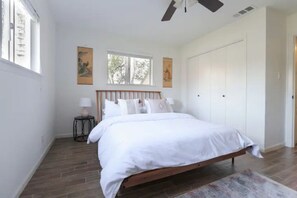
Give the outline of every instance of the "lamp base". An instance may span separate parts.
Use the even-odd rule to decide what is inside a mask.
[[[83,107],[81,110],[81,116],[86,117],[90,114],[89,113],[86,107]]]

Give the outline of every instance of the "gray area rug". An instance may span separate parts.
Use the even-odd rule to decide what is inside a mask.
[[[287,187],[268,178],[250,170],[247,170],[240,173],[237,173],[214,182],[191,191],[178,196],[178,198],[297,198],[297,192]]]

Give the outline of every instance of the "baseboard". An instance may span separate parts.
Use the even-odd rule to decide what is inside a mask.
[[[57,139],[62,138],[68,138],[73,137],[73,134],[71,133],[67,134],[58,134],[54,137]]]
[[[21,194],[27,185],[38,168],[45,157],[52,146],[55,140],[55,138],[53,138],[49,143],[43,153],[40,158],[37,162],[33,167],[27,176],[25,180],[21,186],[20,186],[16,192],[16,195],[13,197],[20,197]]]
[[[285,145],[284,143],[281,143],[274,145],[261,150],[264,154],[265,153],[277,150],[282,148],[286,146]]]

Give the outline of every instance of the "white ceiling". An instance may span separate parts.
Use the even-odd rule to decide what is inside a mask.
[[[251,5],[260,8],[264,6],[269,6],[282,11],[287,14],[297,11],[297,0],[220,0],[225,4],[222,8],[214,14],[199,4],[196,4],[192,7],[188,8],[188,12],[185,14],[182,8],[177,10],[169,22],[160,22],[171,0],[49,0],[50,6],[57,23],[86,29],[97,29],[103,32],[118,35],[127,38],[142,39],[176,45],[182,45],[202,35],[219,28],[238,19],[233,17],[235,13]]]

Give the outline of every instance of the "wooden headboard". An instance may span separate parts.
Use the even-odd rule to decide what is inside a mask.
[[[117,99],[134,99],[138,98],[142,101],[147,98],[154,99],[161,99],[161,91],[148,91],[130,90],[96,90],[96,105],[97,115],[96,120],[98,124],[102,119],[103,113],[103,107],[105,99],[109,99],[108,100],[117,102]]]

